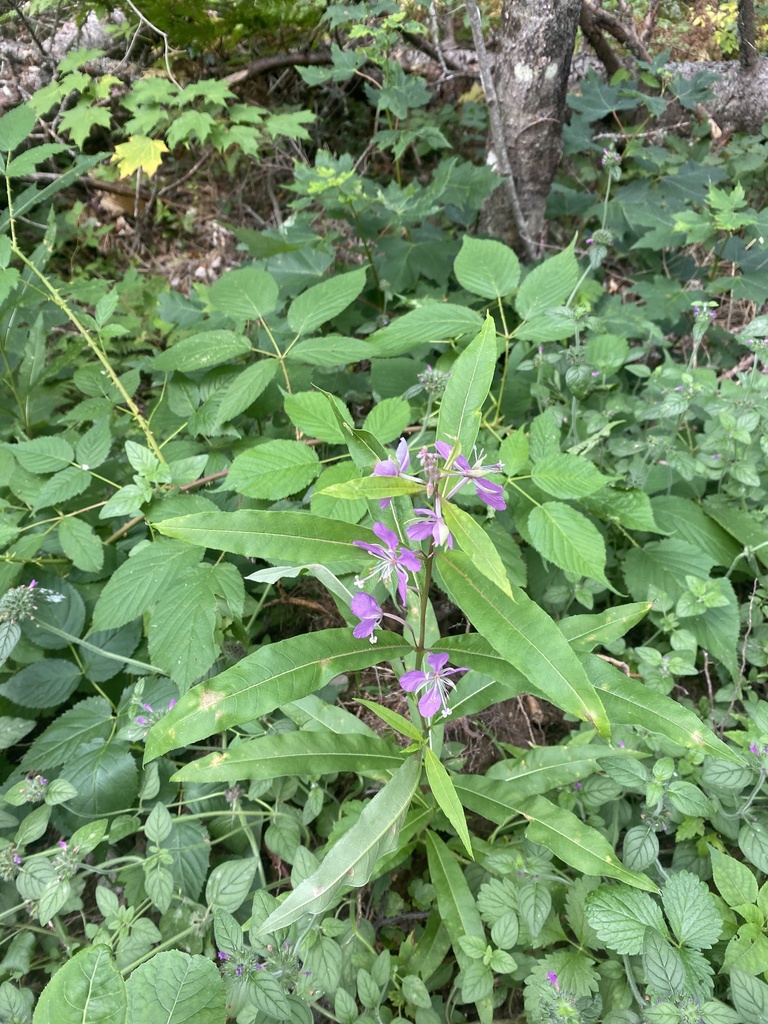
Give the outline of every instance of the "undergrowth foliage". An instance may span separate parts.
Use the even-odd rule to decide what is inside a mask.
[[[0,464],[0,738],[6,755],[0,812],[0,1021],[258,1023],[331,1019],[347,1024],[519,1019],[617,1024],[760,1024],[768,1014],[768,811],[768,703],[762,699],[768,655],[766,483],[768,319],[757,306],[767,286],[761,140],[733,139],[731,150],[712,147],[705,122],[688,138],[649,136],[642,118],[659,115],[671,98],[693,111],[707,84],[664,79],[660,63],[644,67],[643,82],[586,80],[565,136],[569,161],[550,202],[565,243],[537,266],[523,268],[509,247],[466,233],[496,177],[456,155],[426,113],[426,84],[404,74],[389,52],[402,13],[379,3],[376,32],[351,25],[367,49],[334,51],[333,67],[302,72],[312,87],[353,77],[365,56],[381,73],[366,86],[379,125],[370,145],[395,161],[386,180],[364,174],[355,155],[324,152],[294,168],[289,217],[279,229],[239,231],[243,263],[186,296],[131,272],[65,273],[61,251],[72,227],[54,199],[81,174],[159,176],[182,147],[211,146],[231,172],[283,138],[304,139],[311,114],[244,109],[221,83],[141,79],[121,98],[127,139],[95,157],[34,137],[51,120],[81,151],[93,127],[113,128],[109,108],[94,103],[115,84],[78,70],[92,55],[69,56],[52,85],[0,119],[6,211],[0,219],[0,345],[3,361]],[[491,767],[472,772],[456,726],[526,693],[557,709],[565,739],[527,749],[499,741]],[[607,141],[595,122],[629,113],[632,125]],[[53,158],[60,174],[46,186],[24,180]],[[422,182],[407,171],[413,154],[432,160]],[[352,9],[329,8],[336,29]]]

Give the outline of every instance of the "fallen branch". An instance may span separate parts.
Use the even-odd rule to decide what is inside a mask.
[[[299,52],[279,54],[257,59],[245,67],[225,77],[224,81],[230,86],[239,84],[249,79],[273,70],[294,66],[332,65],[332,57],[330,49],[308,53]]]

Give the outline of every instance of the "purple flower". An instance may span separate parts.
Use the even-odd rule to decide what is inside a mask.
[[[242,965],[238,965],[235,970],[235,975],[238,976],[242,975],[244,969]]]
[[[421,715],[426,718],[432,717],[441,707],[444,716],[448,716],[447,699],[448,690],[454,688],[454,684],[448,677],[468,670],[464,668],[446,669],[449,658],[448,653],[430,653],[426,659],[432,671],[412,670],[401,676],[399,681],[402,688],[409,692],[425,689],[424,694],[419,698],[418,708]]]
[[[223,951],[219,951],[217,954],[217,959],[221,961],[225,961],[229,959],[229,954]]]
[[[146,717],[142,716],[137,716],[136,718],[136,722],[141,725],[144,725],[148,724],[148,720]]]
[[[38,586],[38,582],[37,581],[33,579],[28,585],[28,589],[31,590]]]
[[[398,477],[403,476],[410,465],[410,455],[406,438],[401,438],[394,456],[390,456],[387,460],[379,461],[374,468],[372,476]],[[380,509],[387,509],[391,503],[392,498],[385,498],[380,500]],[[408,477],[408,479],[416,480],[416,477]]]
[[[559,989],[558,977],[555,972],[550,970],[547,974],[547,980],[552,984],[556,991],[560,990]]]
[[[759,756],[759,749],[756,743],[752,742],[749,746],[749,750],[755,757]]]
[[[21,856],[18,854],[14,854],[12,859],[14,864],[19,865],[23,863]]]
[[[442,516],[440,500],[436,499],[434,510],[426,508],[414,508],[415,515],[421,520],[406,528],[407,537],[412,540],[422,541],[431,537],[437,547],[443,544],[449,549],[453,549],[453,538],[446,523]]]
[[[499,463],[483,466],[485,455],[482,451],[478,454],[475,448],[475,461],[473,465],[462,455],[458,455],[448,467],[448,474],[454,476],[459,475],[460,479],[445,496],[449,499],[468,482],[472,482],[477,495],[485,504],[501,512],[506,509],[502,486],[487,479],[483,474],[503,471],[503,463]],[[435,448],[444,459],[448,460],[453,449],[447,443],[439,441],[435,443]]]
[[[380,626],[383,615],[382,609],[373,597],[366,593],[361,593],[354,596],[351,602],[351,611],[361,620],[353,631],[353,636],[359,639],[368,637],[371,643],[376,643],[377,639],[374,632],[376,628]]]
[[[168,709],[169,711],[173,709],[174,708],[176,704],[176,700],[172,698],[169,702]]]
[[[379,563],[369,575],[355,581],[357,586],[362,588],[368,579],[379,579],[388,584],[394,573],[396,577],[398,591],[402,605],[406,603],[408,571],[416,573],[421,570],[421,563],[417,554],[409,549],[399,546],[399,539],[396,534],[382,523],[374,523],[373,532],[387,547],[376,544],[370,544],[360,541],[352,542],[357,546],[362,548],[378,559]]]

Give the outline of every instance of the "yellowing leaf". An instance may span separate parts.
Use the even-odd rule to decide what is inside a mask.
[[[116,146],[111,162],[116,163],[119,169],[120,178],[129,176],[138,170],[142,170],[149,178],[156,172],[162,161],[162,154],[169,151],[167,145],[160,140],[155,140],[145,136],[138,135],[130,137],[128,142]]]

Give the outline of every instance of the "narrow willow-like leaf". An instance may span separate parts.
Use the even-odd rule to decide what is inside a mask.
[[[363,705],[395,731],[417,742],[423,742],[422,732],[408,719],[391,709],[372,701],[361,699],[357,702]]]
[[[546,847],[567,864],[586,875],[604,876],[618,879],[633,887],[653,892],[657,891],[655,884],[640,872],[631,871],[623,866],[608,841],[595,829],[587,825],[571,813],[539,795],[518,800],[514,784],[478,776],[454,776],[457,793],[466,807],[497,824],[502,824],[519,815],[530,822],[526,834],[531,841]]]
[[[200,782],[269,779],[285,776],[312,776],[341,772],[381,775],[386,772],[395,772],[403,762],[402,752],[382,738],[357,734],[339,735],[334,733],[297,731],[249,740],[189,763],[174,775],[174,781],[189,781]]]
[[[514,795],[516,800],[545,793],[552,789],[570,785],[587,777],[600,770],[599,760],[608,752],[605,746],[594,744],[588,745],[574,743],[551,747],[536,747],[519,757],[498,762],[489,769],[485,777],[495,780],[514,783]],[[611,752],[621,757],[633,756],[623,747]]]
[[[600,699],[577,658],[553,620],[520,589],[512,587],[513,599],[475,571],[470,559],[461,552],[444,552],[438,558],[439,571],[448,594],[497,652],[531,681],[532,686],[553,704],[592,723],[603,736],[610,734],[609,722]]]
[[[486,944],[485,930],[473,895],[456,859],[444,842],[435,834],[429,831],[426,840],[430,879],[435,888],[440,916],[449,934],[457,962],[462,971],[467,970],[473,962],[461,944],[462,937],[468,936]],[[475,1003],[481,1024],[493,1024],[493,1002],[490,996]]]
[[[598,614],[570,616],[559,621],[558,627],[574,649],[581,651],[590,651],[596,646],[613,642],[623,636],[640,621],[644,618],[652,606],[652,602],[638,602],[609,608]]]
[[[484,529],[471,515],[447,501],[442,507],[444,519],[455,541],[463,552],[470,556],[475,567],[498,587],[511,597],[511,587],[501,558],[493,542]]]
[[[146,739],[145,760],[149,761],[172,749],[192,743],[231,727],[258,718],[283,705],[313,693],[338,674],[373,666],[382,661],[406,656],[412,648],[400,636],[386,632],[380,634],[377,645],[353,638],[350,629],[331,629],[303,635],[267,645],[223,672],[188,691],[170,712],[151,729]]]
[[[425,484],[420,481],[412,481],[402,478],[375,476],[368,476],[334,484],[324,489],[321,493],[341,500],[346,499],[359,499],[378,500],[385,498],[416,494],[425,491]]]
[[[492,317],[488,315],[479,333],[461,354],[453,365],[440,406],[437,433],[438,439],[446,441],[452,445],[458,441],[465,456],[470,456],[479,430],[483,406],[488,396],[492,381],[498,356],[495,324]]]
[[[743,766],[746,762],[741,755],[722,741],[691,711],[668,697],[650,690],[637,681],[628,677],[600,658],[589,655],[582,659],[602,698],[612,722],[633,725],[663,735],[686,749],[693,750]]]
[[[344,522],[321,518],[308,513],[293,511],[236,510],[229,512],[201,512],[153,524],[160,533],[194,545],[275,562],[309,563],[318,562],[325,564],[347,562],[357,565],[367,557],[362,550],[352,544],[355,539],[375,544],[376,538],[371,530]]]
[[[363,886],[369,879],[379,858],[397,848],[400,828],[417,787],[421,773],[421,754],[417,753],[407,759],[392,778],[365,807],[358,820],[327,854],[319,869],[296,888],[266,920],[259,931],[262,936],[269,935],[294,923],[309,915],[319,915],[334,906],[348,886]]]
[[[427,779],[432,793],[439,806],[454,828],[470,858],[474,859],[470,837],[463,809],[450,776],[442,763],[430,748],[425,748],[425,766]]]

